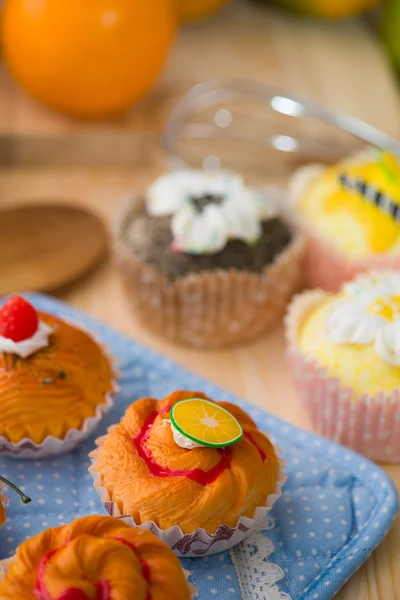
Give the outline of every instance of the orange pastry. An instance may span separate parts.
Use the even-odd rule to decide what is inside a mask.
[[[130,406],[120,424],[110,429],[108,435],[97,441],[99,448],[91,454],[94,462],[90,470],[98,478],[94,485],[105,488],[111,504],[115,505],[120,515],[131,515],[133,524],[140,525],[150,521],[162,530],[178,525],[183,534],[189,534],[201,527],[212,536],[222,524],[230,528],[236,528],[241,517],[253,518],[257,507],[265,507],[269,497],[275,493],[280,479],[280,464],[276,450],[266,435],[259,431],[249,416],[237,406],[225,402],[215,403],[199,392],[177,391],[161,401],[145,397]],[[185,399],[192,399],[197,407],[186,418],[186,429],[196,435],[181,434],[184,416],[174,409]],[[220,435],[227,435],[233,440],[220,443]],[[233,420],[239,431],[228,432]],[[204,402],[214,408],[214,412],[207,412]],[[112,507],[108,501],[105,506],[112,512]],[[203,435],[209,438],[199,443]]]
[[[133,529],[115,518],[95,516],[78,519],[67,525],[45,531],[27,540],[19,547],[0,587],[1,600],[29,599],[44,600],[172,600],[191,600],[192,590],[178,560],[166,545],[149,532]]]
[[[18,297],[12,297],[0,311],[0,451],[18,450],[19,454],[28,448],[36,448],[46,444],[47,451],[51,453],[56,450],[69,450],[79,441],[90,433],[93,427],[111,404],[111,395],[115,388],[113,371],[109,359],[99,344],[87,333],[55,316],[37,312],[28,302]],[[49,438],[54,440],[50,445]]]

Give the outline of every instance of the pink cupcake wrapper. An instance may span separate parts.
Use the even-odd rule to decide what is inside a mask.
[[[104,402],[96,407],[94,415],[85,419],[80,429],[73,428],[68,430],[64,438],[60,439],[53,436],[47,436],[41,444],[37,444],[28,438],[24,438],[17,443],[12,443],[4,437],[0,436],[0,455],[7,456],[18,459],[36,459],[49,457],[70,452],[91,435],[95,430],[103,417],[107,414],[114,404],[114,399],[120,389],[117,381],[120,375],[114,360],[106,346],[102,344],[88,331],[78,323],[70,319],[64,320],[84,331],[100,346],[110,362],[114,376],[112,384],[112,389],[105,395]]]
[[[15,558],[15,555],[11,557],[0,561],[0,586],[7,575],[12,563]],[[193,600],[198,596],[197,590],[194,585],[189,582],[188,581],[192,599]],[[183,568],[183,572],[187,581],[191,575],[191,572]]]
[[[331,244],[314,233],[311,228],[303,222],[299,220],[298,227],[304,232],[306,239],[306,256],[305,260],[306,278],[307,285],[312,288],[322,288],[334,292],[338,291],[343,282],[353,279],[357,274],[372,270],[400,269],[400,254],[396,255],[392,254],[375,254],[365,259],[352,260],[348,258]]]
[[[122,514],[116,503],[112,501],[108,491],[103,485],[102,477],[96,469],[96,459],[99,449],[107,436],[104,436],[95,441],[98,448],[89,454],[92,464],[89,469],[94,481],[94,486],[109,514],[120,519],[131,526],[149,530],[168,545],[178,557],[200,557],[213,554],[227,550],[238,544],[253,533],[265,525],[265,520],[273,505],[280,496],[282,487],[286,480],[286,476],[283,470],[286,464],[280,456],[279,447],[274,449],[278,452],[280,468],[278,480],[273,493],[268,496],[264,505],[256,508],[252,518],[248,517],[240,517],[235,527],[231,527],[225,524],[221,524],[214,534],[210,534],[202,527],[189,534],[184,534],[179,526],[174,526],[164,530],[158,527],[154,521],[148,521],[139,525],[134,520],[131,514]]]
[[[298,328],[308,313],[329,295],[319,290],[315,290],[298,295],[291,304],[286,319],[287,355],[297,390],[314,428],[318,433],[338,443],[345,445],[374,460],[388,462],[400,462],[400,387],[392,392],[382,392],[372,395],[367,394],[357,395],[353,389],[344,387],[338,377],[331,376],[326,368],[319,365],[317,361],[306,356],[298,346]]]

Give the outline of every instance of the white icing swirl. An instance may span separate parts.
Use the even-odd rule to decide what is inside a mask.
[[[16,342],[8,338],[0,336],[0,352],[16,354],[22,358],[26,358],[49,344],[49,337],[52,333],[53,329],[42,321],[39,321],[38,328],[32,337],[22,341]]]
[[[172,216],[173,247],[177,250],[195,254],[214,253],[221,251],[230,239],[239,239],[251,244],[256,243],[262,234],[261,221],[274,217],[277,213],[276,205],[264,191],[257,191],[246,187],[241,177],[237,174],[226,172],[211,175],[201,171],[183,171],[163,175],[150,186],[147,192],[147,211],[154,216]],[[221,201],[207,204],[203,210],[198,210],[193,199],[205,197],[204,196],[218,197]]]
[[[163,419],[163,424],[169,424],[171,428],[173,435],[175,443],[181,448],[189,450],[197,448],[204,448],[205,446],[201,444],[195,442],[189,438],[188,438],[182,434],[175,428],[170,419]]]
[[[400,366],[400,275],[394,272],[378,272],[373,274],[361,275],[351,282],[344,285],[343,290],[346,297],[335,302],[326,322],[326,335],[331,342],[339,344],[355,344],[364,345],[373,344],[374,349],[383,361],[394,366]]]

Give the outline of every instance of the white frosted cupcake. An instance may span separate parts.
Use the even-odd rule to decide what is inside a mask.
[[[212,175],[196,171],[183,171],[162,176],[149,187],[144,198],[134,199],[124,208],[117,225],[115,245],[117,263],[121,271],[125,286],[137,317],[148,327],[172,340],[197,347],[216,347],[248,340],[276,326],[282,318],[289,299],[300,287],[304,246],[302,238],[290,228],[270,193],[247,187],[239,174],[223,173]]]

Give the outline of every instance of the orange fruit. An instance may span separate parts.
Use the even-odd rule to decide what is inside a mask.
[[[81,117],[97,117],[125,110],[147,93],[159,73],[172,43],[176,29],[176,10],[173,0],[6,0],[2,22],[3,51],[6,64],[18,82],[37,100],[58,111]]]
[[[175,0],[178,10],[179,17],[183,21],[192,21],[206,17],[215,12],[227,4],[231,0]]]

